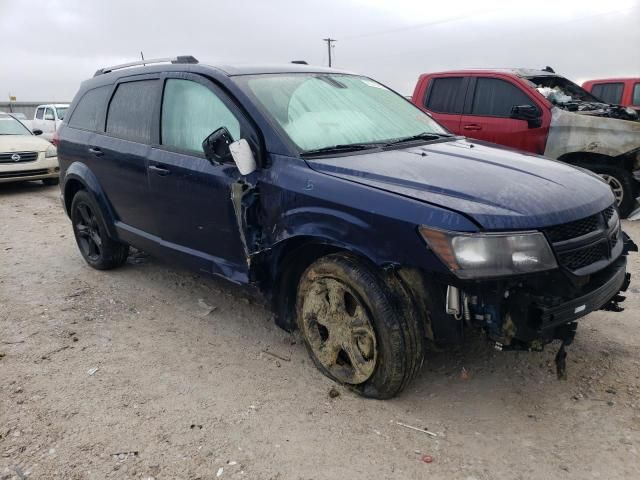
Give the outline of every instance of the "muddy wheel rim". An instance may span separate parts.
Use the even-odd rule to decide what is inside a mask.
[[[605,180],[610,187],[615,197],[616,203],[619,206],[622,202],[624,198],[624,188],[620,181],[615,177],[610,175],[603,174],[599,175]]]
[[[100,257],[102,249],[102,241],[97,219],[90,206],[84,203],[80,203],[77,208],[74,223],[74,227],[80,248],[83,254],[91,260],[96,260]]]
[[[360,384],[369,379],[375,370],[377,358],[377,344],[374,330],[368,314],[358,297],[345,283],[333,278],[322,277],[315,280],[304,297],[301,314],[303,333],[316,359],[330,372],[333,377],[344,383],[353,384]]]

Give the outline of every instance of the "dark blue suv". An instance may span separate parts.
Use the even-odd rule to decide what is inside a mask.
[[[237,284],[254,287],[272,302],[280,327],[299,330],[315,363],[323,373],[368,397],[387,398],[399,393],[420,370],[428,341],[441,345],[461,342],[468,327],[482,328],[497,349],[538,349],[557,338],[563,343],[556,359],[560,376],[564,372],[564,346],[573,340],[577,319],[601,307],[616,311],[631,278],[626,272],[626,254],[636,247],[622,231],[611,189],[596,176],[561,163],[454,136],[404,98],[368,77],[302,65],[235,67],[201,65],[191,56],[104,68],[83,83],[57,136],[63,198],[82,257],[95,269],[110,269],[125,263],[130,245],[158,256],[172,258],[202,274],[223,277]]]

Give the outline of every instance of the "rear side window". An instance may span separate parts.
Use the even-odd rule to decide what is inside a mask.
[[[55,116],[54,112],[52,108],[46,108],[44,118],[46,120],[54,121],[55,120]]]
[[[464,77],[451,77],[447,78],[435,78],[431,80],[429,89],[425,105],[430,111],[441,113],[454,113],[458,114],[462,113],[464,98],[464,93],[462,89]]]
[[[591,93],[595,96],[607,103],[616,104],[620,104],[622,100],[622,96],[624,88],[624,83],[604,83],[594,85]]]
[[[640,105],[640,83],[636,83],[634,86],[632,97],[632,105]]]
[[[103,86],[87,91],[79,101],[70,118],[67,124],[71,127],[93,131],[97,131],[99,126],[100,119],[110,91],[111,86]]]
[[[533,101],[515,85],[503,80],[491,78],[477,78],[475,92],[471,112],[472,115],[476,115],[502,117],[510,117],[511,111],[513,106],[529,105],[535,105]]]
[[[41,107],[37,109],[36,114],[36,119],[40,119],[41,120],[43,119],[44,109],[45,108]]]
[[[162,107],[161,136],[161,144],[184,150],[203,153],[202,144],[203,140],[218,128],[227,127],[234,140],[240,139],[240,124],[237,118],[214,92],[203,85],[189,80],[175,79],[169,79],[166,83]]]
[[[111,100],[107,115],[106,132],[114,136],[140,143],[151,143],[151,136],[154,110],[156,105],[158,80],[144,80],[134,82],[122,83],[118,86]]]

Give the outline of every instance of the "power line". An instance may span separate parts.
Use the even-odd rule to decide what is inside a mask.
[[[330,38],[324,38],[323,41],[327,42],[328,60],[328,66],[331,67],[332,65],[332,43],[336,42],[338,40]]]

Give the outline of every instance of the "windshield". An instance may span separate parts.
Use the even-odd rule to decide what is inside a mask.
[[[22,123],[10,116],[1,115],[0,118],[0,135],[31,135],[31,133]]]
[[[65,117],[68,107],[56,107],[57,115],[58,115],[58,119],[63,120]]]
[[[554,76],[541,76],[537,77],[529,77],[528,79],[540,93],[548,99],[552,104],[561,105],[574,102],[596,102],[601,103],[603,102],[579,86],[564,77]]]
[[[376,82],[365,77],[341,74],[302,74],[289,73],[272,75],[255,75],[237,78],[239,82],[258,101],[292,141],[304,152],[336,146],[378,144],[422,134],[448,134],[445,130],[427,115],[402,97]]]

